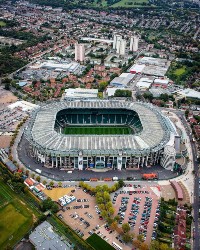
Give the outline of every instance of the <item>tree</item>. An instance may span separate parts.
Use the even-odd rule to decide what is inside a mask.
[[[45,185],[47,184],[47,181],[45,180],[44,179],[42,183]]]
[[[45,199],[47,200],[42,201],[42,203],[40,205],[42,211],[45,211],[50,210],[54,213],[56,213],[58,210],[58,205],[55,203],[49,198]]]
[[[114,218],[115,221],[116,219],[117,223],[120,219],[120,216],[118,215],[117,214]]]
[[[54,186],[54,182],[52,181],[51,180],[49,184],[51,187]]]
[[[114,96],[117,97],[132,97],[132,92],[129,90],[125,90],[117,89],[115,92]]]
[[[164,243],[160,243],[159,249],[162,250],[170,250],[171,248],[170,249],[168,245]]]
[[[36,179],[36,181],[40,182],[41,177],[39,176],[37,176]]]
[[[61,187],[62,187],[62,182],[58,182],[58,186]]]
[[[158,241],[154,240],[152,242],[151,240],[150,249],[151,250],[159,250],[160,249],[160,245]]]
[[[142,235],[137,235],[137,240],[141,241],[142,243],[144,240],[144,236]]]
[[[127,243],[131,241],[132,239],[132,235],[131,234],[127,232],[128,233],[124,233],[124,235],[122,237],[123,241]]]
[[[144,242],[142,242],[140,246],[139,250],[149,250],[149,246]]]
[[[118,226],[118,225],[117,221],[113,221],[111,225],[111,228],[114,230],[116,230]]]
[[[118,182],[120,188],[122,188],[124,186],[124,182],[121,178]]]
[[[102,210],[101,213],[102,217],[106,219],[108,215],[106,210]]]
[[[104,205],[102,204],[104,201],[103,197],[97,197],[96,200],[97,204],[99,204],[99,205],[101,204]]]
[[[132,243],[135,248],[140,248],[141,244],[141,240],[140,242],[138,239],[135,239],[135,241],[134,239]],[[152,248],[152,250],[153,250],[153,249]],[[154,250],[155,250],[155,249],[154,248]]]
[[[110,216],[114,214],[114,210],[115,211],[113,207],[110,207],[108,210]]]
[[[152,93],[151,93],[148,91],[144,93],[143,96],[144,98],[150,100],[148,101],[152,101],[153,97]]]
[[[5,90],[10,90],[10,83],[5,83],[5,88],[4,86]]]
[[[189,112],[188,108],[185,112],[185,116],[187,119]]]
[[[108,192],[106,190],[103,194],[104,202],[106,202],[110,201],[110,196]]]
[[[26,176],[29,176],[29,170],[25,170],[27,171],[25,172]]]
[[[99,83],[99,92],[103,92],[106,88],[108,86],[108,82],[103,81]]]
[[[123,225],[122,223],[122,228],[124,233],[126,233],[130,231],[130,225],[128,223],[124,223]]]

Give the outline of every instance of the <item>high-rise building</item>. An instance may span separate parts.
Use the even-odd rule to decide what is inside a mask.
[[[114,34],[114,40],[113,45],[113,49],[116,49],[117,51],[117,49],[120,45],[120,41],[122,38],[122,36],[120,35]]]
[[[85,49],[84,44],[80,44],[76,43],[75,46],[75,60],[78,61],[83,62],[85,58]]]
[[[136,35],[132,36],[131,35],[130,44],[130,51],[132,51],[136,52],[138,49],[139,37]]]
[[[119,43],[119,46],[117,48],[117,53],[121,55],[125,55],[126,44],[126,40],[122,39],[121,39]]]

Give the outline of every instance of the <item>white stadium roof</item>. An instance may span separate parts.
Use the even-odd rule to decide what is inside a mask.
[[[63,102],[57,102],[41,107],[35,112],[32,115],[29,125],[25,130],[25,134],[30,143],[36,147],[40,153],[44,152],[50,155],[58,155],[63,156],[76,154],[81,151],[86,154],[100,154],[102,153],[115,155],[122,151],[128,154],[143,155],[148,154],[151,152],[155,152],[164,147],[169,140],[171,131],[168,122],[162,114],[152,105],[141,103],[136,103],[121,101],[95,100],[97,101],[80,101]],[[71,109],[80,109],[80,114],[82,109],[127,109],[137,112],[143,128],[141,132],[137,134],[125,135],[66,135],[58,133],[54,130],[54,126],[57,113],[61,110],[70,108]]]

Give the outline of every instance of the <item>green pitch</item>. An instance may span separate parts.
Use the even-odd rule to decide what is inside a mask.
[[[0,179],[0,249],[12,249],[15,244],[29,231],[33,224],[33,215],[32,210],[29,209],[24,202],[20,200],[19,196],[17,195]]]
[[[67,126],[69,127],[65,127],[63,131],[63,134],[80,135],[121,135],[125,134],[125,135],[133,133],[130,127],[122,126],[84,126]]]
[[[87,242],[96,250],[112,250],[116,249],[109,244],[96,234],[95,233],[93,234],[88,238],[87,238],[86,242]]]

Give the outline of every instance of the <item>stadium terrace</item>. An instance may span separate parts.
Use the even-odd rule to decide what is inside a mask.
[[[112,169],[116,170],[129,169],[135,169],[146,166],[160,165],[167,169],[172,169],[175,161],[176,152],[174,147],[177,145],[177,139],[175,129],[167,118],[155,107],[150,104],[136,102],[101,100],[76,100],[74,101],[68,101],[54,102],[38,108],[32,112],[29,123],[25,129],[25,136],[29,142],[32,155],[41,162],[48,168],[68,169],[72,170],[75,169],[84,170],[88,169],[99,170]]]

